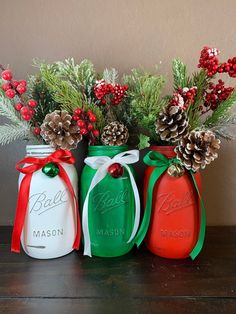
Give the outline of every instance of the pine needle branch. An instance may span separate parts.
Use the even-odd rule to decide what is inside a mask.
[[[118,71],[114,68],[110,68],[112,69],[105,69],[103,73],[103,77],[106,82],[106,83],[110,84],[115,85],[116,82],[118,78]]]
[[[228,117],[229,117],[230,111],[230,110],[236,103],[236,90],[234,90],[228,98],[224,101],[213,111],[212,115],[207,118],[204,124],[207,127],[211,127],[211,128],[217,125],[218,125]]]
[[[82,97],[81,93],[74,88],[69,82],[63,80],[59,77],[58,77],[56,72],[49,68],[51,67],[44,66],[45,67],[41,67],[41,73],[43,81],[44,81],[52,93],[52,96],[55,102],[59,103],[61,108],[66,110],[71,113],[72,113],[74,109],[78,107],[82,107],[83,104]]]
[[[209,80],[204,70],[200,70],[202,71],[193,74],[193,78],[189,81],[189,87],[191,87],[195,86],[197,89],[197,93],[193,104],[190,105],[187,112],[188,113],[189,123],[191,130],[192,130],[201,126],[202,124],[200,117],[200,106],[203,104],[204,100],[204,96],[205,92],[208,87],[209,83]]]
[[[31,139],[34,143],[36,141],[36,137],[34,137],[30,129],[29,124],[22,122],[21,125],[7,124],[1,125],[0,128],[0,145],[5,145],[17,140],[27,140]]]
[[[180,60],[178,59],[174,59],[172,65],[173,76],[174,82],[174,89],[183,88],[187,86],[187,68],[185,64]]]

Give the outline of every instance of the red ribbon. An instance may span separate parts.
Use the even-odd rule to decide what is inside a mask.
[[[11,251],[19,253],[20,251],[20,239],[23,228],[29,200],[30,186],[31,181],[33,173],[43,168],[46,164],[50,162],[54,162],[58,166],[59,170],[59,177],[63,180],[69,191],[71,197],[72,209],[75,210],[77,218],[77,225],[76,236],[74,241],[73,248],[78,250],[79,249],[81,229],[80,225],[80,221],[78,211],[78,202],[74,190],[72,186],[69,178],[61,163],[73,164],[75,163],[75,159],[70,151],[61,149],[54,152],[49,156],[45,158],[26,157],[20,161],[16,165],[16,169],[25,175],[22,180],[20,186],[17,203],[16,213],[12,237]],[[24,164],[30,165],[23,168],[21,166]]]

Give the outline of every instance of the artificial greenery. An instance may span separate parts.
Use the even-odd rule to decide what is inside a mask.
[[[132,70],[130,75],[125,75],[123,79],[125,84],[127,84],[129,87],[125,104],[126,115],[124,115],[124,120],[129,115],[128,124],[132,126],[133,130],[137,135],[142,134],[146,136],[145,139],[146,147],[150,141],[156,141],[158,137],[155,132],[155,122],[159,114],[163,107],[167,104],[168,100],[165,98],[161,98],[161,94],[165,81],[163,76],[156,74],[152,74],[139,69]],[[142,140],[141,146],[143,146],[143,142]],[[139,140],[144,138],[140,137]]]
[[[56,103],[58,103],[60,108],[66,110],[71,114],[73,114],[73,110],[79,107],[85,110],[92,110],[97,117],[97,121],[94,126],[100,131],[102,130],[105,124],[105,120],[101,108],[96,105],[92,102],[89,102],[94,99],[92,95],[92,85],[95,81],[95,73],[92,64],[86,60],[81,62],[80,65],[75,65],[73,59],[65,61],[64,66],[62,62],[58,62],[53,65],[49,65],[43,62],[39,66],[40,71],[42,79],[51,93],[51,96]]]
[[[37,140],[33,135],[31,131],[31,124],[28,122],[22,120],[19,113],[15,110],[13,104],[10,99],[3,97],[3,93],[4,92],[0,91],[0,115],[4,118],[9,121],[0,126],[0,144],[3,145],[8,144],[16,140],[30,140],[34,143],[38,141]]]
[[[42,124],[44,119],[47,114],[52,112],[55,110],[59,109],[59,105],[53,98],[51,93],[48,88],[46,84],[42,79],[41,75],[39,74],[35,76],[30,76],[28,82],[28,97],[33,99],[37,101],[37,106],[35,111],[34,120],[39,126]]]

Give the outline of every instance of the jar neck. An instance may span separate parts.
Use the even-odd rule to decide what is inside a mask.
[[[127,145],[124,145],[120,146],[89,146],[88,151],[88,156],[104,156],[113,157],[118,154],[122,152],[123,152],[127,151],[128,147]]]
[[[174,150],[176,146],[152,146],[149,148],[153,151],[156,151],[160,153],[166,157],[168,158],[172,158],[176,157],[176,154]]]
[[[54,151],[55,153],[55,149],[53,148],[49,145],[27,145],[26,148],[26,156],[29,157],[35,157],[42,158],[47,157],[53,153]]]

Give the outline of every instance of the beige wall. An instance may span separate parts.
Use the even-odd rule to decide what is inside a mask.
[[[34,71],[31,67],[31,59],[37,57],[51,61],[73,56],[78,61],[85,57],[91,59],[100,71],[105,67],[115,66],[121,72],[129,71],[133,67],[141,66],[150,69],[161,61],[160,72],[168,76],[169,81],[166,91],[171,91],[171,59],[177,56],[182,58],[189,66],[190,70],[194,69],[197,63],[200,49],[207,44],[218,47],[222,51],[225,58],[236,54],[235,18],[236,10],[236,0],[188,0],[135,0],[66,0],[30,0],[12,1],[0,0],[0,26],[1,34],[0,63],[9,64],[19,79]],[[235,162],[236,150],[236,143],[224,143],[218,160],[203,172],[204,184],[204,198],[207,211],[207,219],[209,225],[226,224],[236,224],[236,166]],[[18,175],[14,169],[15,164],[24,154],[23,143],[1,148],[0,165],[1,191],[0,189],[1,205],[0,225],[12,223],[16,199],[16,179]]]

